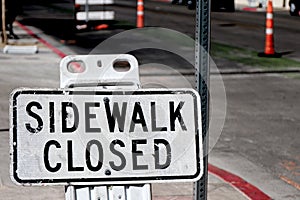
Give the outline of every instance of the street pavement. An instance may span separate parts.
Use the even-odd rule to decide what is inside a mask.
[[[248,6],[235,1],[236,5],[236,12],[231,13],[223,12],[211,12],[211,37],[212,41],[224,44],[233,45],[233,40],[235,48],[236,47],[246,48],[258,52],[263,51],[265,40],[265,22],[266,18],[265,9],[256,9],[251,12],[244,12],[243,9]],[[172,5],[169,3],[158,3],[154,1],[145,1],[145,26],[158,26],[177,30],[193,38],[195,34],[195,10],[188,10],[186,6]],[[300,47],[300,41],[296,39],[299,34],[299,21],[298,17],[293,17],[289,15],[289,11],[284,8],[274,8],[273,18],[274,24],[274,43],[276,52],[285,54],[283,56],[300,61],[300,53],[298,50]],[[126,6],[134,10],[135,6],[133,1],[118,0],[116,4],[123,8]],[[165,14],[163,18],[161,16],[162,12]]]
[[[209,155],[209,162],[215,166],[243,179],[273,199],[300,199],[300,191],[297,187],[298,181],[299,157],[294,159],[295,166],[280,176],[266,167],[281,167],[288,166],[286,162],[280,165],[283,160],[268,160],[267,162],[257,163],[247,153],[255,155],[262,160],[272,154],[278,154],[287,161],[292,161],[290,155],[299,154],[299,139],[295,138],[292,142],[280,136],[284,133],[288,139],[290,130],[299,132],[299,125],[295,122],[299,121],[297,114],[299,109],[298,103],[300,95],[297,89],[300,85],[300,80],[290,78],[276,74],[269,74],[265,75],[230,75],[223,77],[227,96],[227,112],[225,124],[221,136],[214,134],[210,139],[217,142]],[[63,186],[47,187],[33,187],[15,186],[9,178],[9,167],[10,163],[9,150],[9,109],[9,95],[13,89],[22,87],[39,88],[59,88],[59,63],[61,58],[46,47],[38,40],[28,35],[28,33],[16,26],[15,31],[20,37],[19,41],[9,41],[18,45],[36,45],[40,48],[38,54],[6,54],[0,53],[0,87],[0,107],[1,111],[0,120],[0,199],[64,199],[64,190]],[[249,199],[242,190],[221,176],[215,174],[210,171],[208,185],[208,199],[230,199],[234,200]],[[159,76],[147,75],[153,73],[153,69],[143,68],[141,79],[142,85],[149,87],[162,85],[169,88],[176,87],[186,87],[194,85],[194,75],[183,76],[158,72]],[[163,200],[170,199],[192,199],[193,191],[193,183],[177,183],[175,184],[153,184],[152,189],[153,199]],[[34,33],[39,35],[57,48],[68,54],[72,54],[72,51],[43,34],[40,30],[31,27]],[[248,136],[267,133],[271,132],[272,137],[276,137],[279,145],[275,148],[268,144],[268,137],[263,137],[258,141],[254,138]],[[214,74],[211,81],[212,91],[217,84]],[[242,141],[244,151],[239,151],[240,144],[235,141]],[[295,181],[291,175],[296,177]]]

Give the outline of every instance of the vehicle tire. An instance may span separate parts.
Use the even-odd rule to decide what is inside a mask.
[[[234,0],[230,0],[232,1],[229,1],[227,5],[228,5],[227,12],[235,12],[235,5]]]

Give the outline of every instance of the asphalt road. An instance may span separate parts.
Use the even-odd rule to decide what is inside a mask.
[[[265,12],[245,12],[237,10],[235,13],[211,12],[211,40],[236,46],[243,47],[258,51],[263,51],[264,47],[265,31]],[[185,6],[173,5],[166,3],[151,1],[145,1],[145,27],[160,27],[167,28],[178,31],[194,38],[195,32],[195,10],[188,10]],[[116,21],[122,22],[115,26],[112,26],[110,31],[104,31],[89,33],[77,34],[76,38],[78,41],[76,46],[72,47],[76,52],[83,53],[88,53],[98,44],[106,38],[126,29],[134,27],[136,18],[135,1],[131,1],[117,0],[117,5],[114,9],[116,12]],[[300,40],[298,39],[300,32],[300,21],[298,17],[291,17],[287,10],[275,10],[274,15],[274,28],[275,50],[280,53],[286,53],[285,57],[290,57],[299,60],[300,56],[298,49],[300,49]],[[50,34],[57,36],[59,38],[63,36],[62,30],[66,31],[66,23],[59,23],[49,20],[49,15],[45,15],[37,12],[35,16],[25,10],[26,15],[35,18],[35,24],[45,30]],[[65,20],[64,17],[55,13],[51,15]],[[45,20],[39,21],[36,19],[43,19]],[[30,9],[36,9],[35,7]]]
[[[261,12],[236,12],[231,14],[217,13],[212,13],[212,40],[234,45],[235,46],[243,47],[254,50],[258,52],[263,51],[264,47],[265,35],[265,13]],[[300,42],[297,38],[299,37],[300,32],[299,25],[300,27],[300,22],[299,18],[289,16],[288,11],[274,11],[274,40],[275,50],[279,53],[286,53],[285,57],[294,58],[292,59],[300,60]]]
[[[211,41],[218,42],[235,46],[242,47],[260,52],[264,51],[265,29],[265,12],[245,12],[237,10],[235,13],[211,12]],[[166,3],[151,1],[145,1],[145,27],[162,27],[181,32],[194,39],[195,31],[195,11],[188,10],[185,6],[173,5]],[[117,0],[117,5],[114,9],[116,12],[116,19],[119,23],[112,25],[109,30],[103,31],[84,33],[79,33],[74,37],[77,41],[76,45],[70,45],[69,47],[79,54],[86,54],[90,52],[100,43],[107,38],[127,29],[132,29],[135,25],[136,16],[135,9],[135,1],[131,1]],[[276,52],[285,54],[285,57],[287,57],[299,60],[300,56],[299,50],[300,48],[300,40],[298,39],[300,32],[300,21],[298,17],[291,17],[287,10],[276,10],[274,13],[274,28],[275,48]],[[59,23],[55,20],[49,19],[49,15],[44,15],[37,12],[35,16],[29,11],[25,11],[25,15],[35,19],[25,20],[24,22],[28,24],[33,24],[41,28],[49,34],[53,35],[59,39],[69,39],[65,37],[66,33],[69,29],[68,22],[62,15]],[[135,56],[142,56],[146,59],[144,53],[141,52]],[[52,16],[58,17],[62,14],[53,13]],[[28,9],[36,9],[34,6]],[[177,66],[185,66],[183,63]],[[152,56],[149,60],[153,60]]]
[[[264,179],[262,174],[266,173],[281,184],[293,188],[299,192],[278,189],[277,193],[282,193],[282,199],[295,199],[300,198],[300,155],[299,124],[300,80],[276,74],[264,74],[262,75],[232,75],[223,77],[226,90],[227,102],[227,111],[225,124],[221,136],[213,139],[218,141],[212,152],[220,160],[215,159],[211,162],[217,162],[225,168],[232,169],[245,178],[255,183],[261,187],[276,193],[276,184],[272,185],[269,179]],[[244,12],[238,11],[234,13],[212,13],[212,24],[211,33],[212,41],[217,41],[223,43],[255,50],[262,51],[264,47],[264,32],[265,14],[256,12]],[[145,22],[147,26],[163,27],[179,31],[191,37],[194,36],[195,26],[194,11],[189,11],[184,7],[168,5],[156,2],[150,2],[146,8]],[[278,52],[285,52],[287,57],[300,60],[300,40],[298,39],[300,31],[300,19],[288,16],[288,11],[275,11],[275,47]],[[181,59],[177,60],[167,52],[146,49],[133,52],[139,59],[141,64],[156,62],[170,66],[177,71],[186,70],[189,74],[192,70],[192,66]],[[76,34],[77,44],[67,46],[79,54],[88,54],[101,42],[110,36],[123,31],[122,25],[110,30],[88,33]],[[134,23],[135,18],[128,14],[133,8],[129,7],[120,7],[119,18]],[[47,33],[59,40],[59,34],[54,34],[48,26]],[[189,48],[185,51],[188,57],[192,55],[193,49]],[[189,76],[188,80],[192,86],[194,82],[193,77]],[[222,68],[222,62],[218,62],[218,67]],[[153,39],[142,45],[147,46]],[[99,53],[109,50],[104,48]],[[233,63],[229,63],[234,67],[239,68]],[[166,14],[165,9],[172,10]],[[36,25],[43,29],[42,24]],[[245,167],[247,162],[252,163]],[[143,37],[136,40],[142,41]],[[125,46],[133,42],[127,42]],[[239,160],[235,158],[243,158]]]

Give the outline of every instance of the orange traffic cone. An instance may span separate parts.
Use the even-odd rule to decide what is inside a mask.
[[[268,0],[268,2],[266,14],[266,30],[265,45],[265,49],[263,53],[259,53],[258,56],[263,57],[281,57],[281,55],[275,52],[274,47],[274,43],[273,28],[274,24],[273,19],[273,9],[272,0]]]
[[[137,28],[143,28],[144,26],[144,5],[143,0],[138,0],[137,3],[137,25],[136,23]]]

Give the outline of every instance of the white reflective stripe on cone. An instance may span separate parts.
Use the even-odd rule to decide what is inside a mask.
[[[273,19],[273,14],[271,13],[267,13],[266,16],[267,19]]]
[[[266,34],[271,35],[269,34],[273,34],[273,29],[271,28],[266,28]]]

